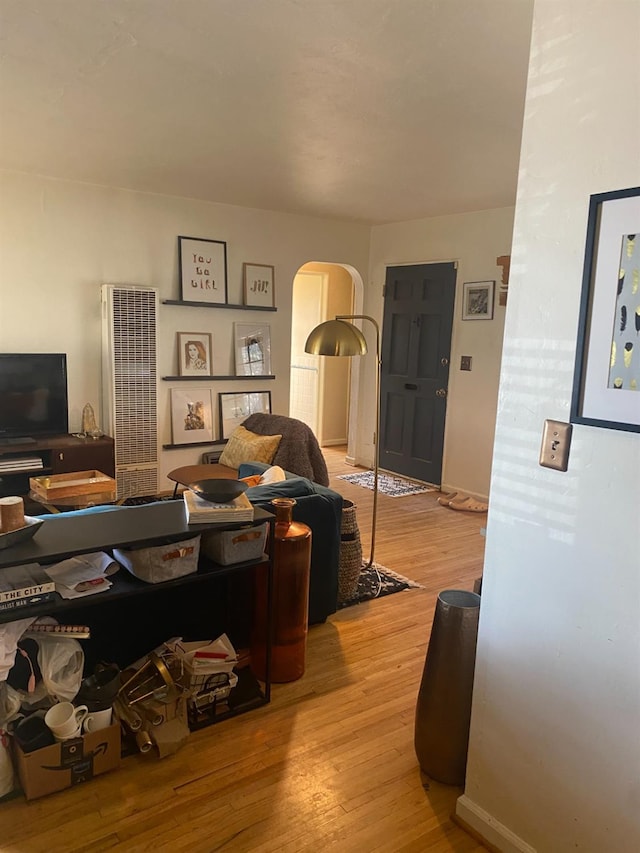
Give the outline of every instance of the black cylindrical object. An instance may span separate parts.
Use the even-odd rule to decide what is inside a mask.
[[[417,702],[415,725],[415,750],[421,769],[434,780],[453,785],[463,785],[465,777],[468,745],[480,599],[476,593],[462,590],[445,590],[439,594]]]

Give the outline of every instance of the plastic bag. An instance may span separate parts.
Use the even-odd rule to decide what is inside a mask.
[[[7,733],[4,729],[0,727],[0,798],[13,791],[15,786],[13,766],[9,749],[9,738]]]
[[[15,663],[15,659],[17,644],[22,635],[33,622],[34,618],[27,618],[10,622],[0,625],[0,682],[5,682],[9,672]]]
[[[73,701],[80,688],[84,665],[84,652],[78,641],[68,637],[45,633],[37,636],[38,650],[38,663],[43,677],[32,694],[20,691],[23,708],[28,709],[47,707],[61,701]]]

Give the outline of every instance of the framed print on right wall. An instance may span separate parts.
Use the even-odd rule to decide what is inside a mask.
[[[591,195],[589,207],[572,399],[570,421],[575,423],[640,433],[640,187]]]

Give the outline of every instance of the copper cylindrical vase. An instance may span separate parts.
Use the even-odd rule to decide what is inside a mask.
[[[465,777],[468,745],[480,599],[476,593],[462,590],[445,590],[439,594],[417,702],[415,724],[415,750],[421,769],[434,780],[453,785],[463,785]]]
[[[293,499],[279,498],[271,501],[276,511],[272,549],[273,571],[273,629],[271,667],[271,680],[278,683],[293,681],[301,677],[305,669],[308,616],[311,549],[311,530],[307,525],[292,520]],[[257,602],[251,652],[253,669],[258,678],[264,679],[266,670],[265,622],[266,606],[266,581],[263,573],[258,577]]]

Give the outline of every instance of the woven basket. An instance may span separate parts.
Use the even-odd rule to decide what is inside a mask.
[[[362,549],[360,535],[356,515],[356,506],[350,500],[344,500],[342,512],[338,588],[338,605],[355,596],[362,565]]]

